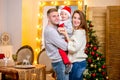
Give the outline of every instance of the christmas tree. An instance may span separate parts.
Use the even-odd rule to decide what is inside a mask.
[[[99,42],[98,42],[96,34],[95,36],[95,31],[91,28],[95,27],[92,25],[92,22],[88,20],[87,22],[88,30],[88,36],[89,40],[88,38],[88,43],[87,43],[85,52],[88,56],[87,61],[87,67],[84,73],[84,80],[109,80],[108,76],[107,75],[106,65],[105,62],[105,58],[102,53],[101,54],[98,50],[100,46],[99,47]]]

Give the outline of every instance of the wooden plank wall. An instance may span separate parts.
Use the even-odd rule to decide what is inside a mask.
[[[108,68],[108,72],[109,74],[110,80],[120,80],[120,6],[110,6],[108,7],[107,8],[107,20],[106,25],[107,23],[106,28],[106,56]]]
[[[104,7],[90,7],[88,8],[88,12],[87,16],[88,14],[87,18],[92,21],[93,26],[94,25],[93,29],[97,32],[95,33],[97,36],[97,38],[99,42],[99,45],[102,47],[99,47],[99,52],[100,52],[105,55],[105,34],[106,20],[106,8]]]
[[[94,26],[94,28],[93,28],[96,32],[96,34],[98,38],[99,43],[101,47],[99,48],[99,52],[103,53],[106,58],[107,69],[108,75],[110,79],[108,80],[119,80],[120,78],[120,6],[118,7],[112,6],[114,7],[110,6],[112,7],[90,7],[88,8],[87,17],[90,21],[91,20]]]

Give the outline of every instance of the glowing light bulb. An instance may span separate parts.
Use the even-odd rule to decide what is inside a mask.
[[[87,5],[87,0],[84,0],[84,5]]]
[[[53,0],[51,3],[52,4],[54,4]]]
[[[33,61],[35,62],[32,64],[36,65],[37,63],[37,61]]]
[[[40,17],[40,13],[39,12],[38,17]]]
[[[78,5],[82,6],[80,5],[82,5],[82,1],[78,1]]]
[[[43,7],[45,4],[45,2],[43,2],[42,5]]]
[[[64,4],[67,4],[67,1],[64,1]]]
[[[81,4],[81,1],[78,1],[78,4]]]
[[[37,29],[39,29],[39,26],[41,25],[37,25]]]
[[[55,0],[54,5],[57,5],[57,2]]]
[[[42,4],[41,0],[38,4],[41,5],[42,5]]]
[[[36,41],[40,40],[38,39],[40,38],[36,37]]]
[[[37,52],[38,51],[36,47],[35,51]]]
[[[67,1],[67,5],[70,5],[70,1]]]

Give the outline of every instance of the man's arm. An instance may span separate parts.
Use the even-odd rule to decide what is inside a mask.
[[[47,35],[48,41],[57,47],[66,51],[67,49],[67,42],[63,39],[62,38],[58,32],[54,30],[49,30],[47,33]]]

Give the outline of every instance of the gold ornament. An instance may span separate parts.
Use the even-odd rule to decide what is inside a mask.
[[[98,80],[98,78],[95,79]]]
[[[97,68],[97,65],[95,63],[94,68]]]
[[[106,75],[106,79],[109,79],[108,75],[107,77]]]
[[[97,56],[97,60],[100,60],[99,56],[98,58]]]
[[[86,80],[84,77],[83,80]]]
[[[102,69],[100,68],[98,70],[100,73]]]
[[[94,67],[94,65],[92,64],[89,66]]]

